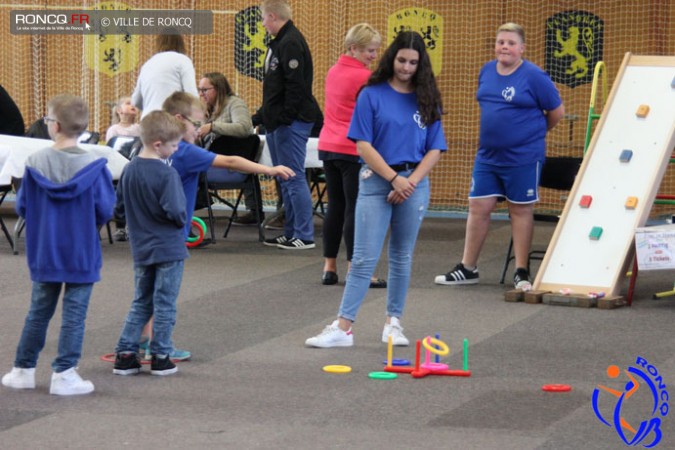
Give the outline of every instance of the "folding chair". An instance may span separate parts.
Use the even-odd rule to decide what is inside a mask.
[[[231,215],[227,218],[228,222],[223,237],[226,238],[234,220],[237,216],[237,210],[242,198],[244,189],[248,187],[252,188],[255,204],[258,205],[262,203],[260,184],[257,174],[247,174],[220,168],[209,168],[204,179],[204,186],[207,196],[206,201],[208,213],[209,226],[211,231],[211,240],[215,243],[215,218],[212,207],[213,197],[232,209]],[[231,149],[230,155],[236,155],[255,162],[259,161],[262,148],[260,138],[256,135],[251,135],[245,138],[234,138],[226,136],[222,136],[213,141],[210,147],[212,151],[214,146],[219,147],[216,153],[223,154],[225,145]],[[234,203],[220,196],[219,190],[239,190]],[[257,224],[259,235],[259,241],[264,241],[264,235],[261,216],[257,214]]]
[[[313,213],[322,218],[325,216],[325,209],[324,196],[326,192],[326,182],[325,173],[322,168],[307,168],[307,177],[310,187],[310,191],[316,195],[316,200],[313,205]]]
[[[119,152],[120,152],[125,145],[130,144],[137,140],[141,139],[137,137],[123,136],[113,136],[106,144],[106,146],[110,147]]]
[[[569,191],[573,187],[576,175],[582,162],[582,158],[570,157],[546,157],[541,176],[540,183],[540,187],[552,189],[560,191]],[[535,211],[534,216],[534,222],[558,223],[559,219],[559,214],[553,213],[539,212]],[[510,262],[516,258],[513,254],[513,239],[511,238],[506,255],[500,282],[503,285]],[[532,250],[528,255],[527,270],[530,271],[530,260],[542,260],[547,250],[543,250]]]
[[[1,215],[0,216],[0,226],[5,236],[14,251],[15,246],[14,241]],[[0,206],[4,201],[4,200],[8,193],[12,191],[12,185],[4,185],[0,187]]]
[[[100,133],[91,131],[85,130],[78,138],[77,142],[79,143],[90,144],[98,144],[100,137]]]

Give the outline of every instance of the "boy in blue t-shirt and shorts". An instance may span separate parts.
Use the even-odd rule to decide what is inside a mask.
[[[499,199],[506,199],[510,215],[516,267],[514,285],[516,289],[530,290],[531,286],[527,263],[531,245],[534,223],[533,217],[534,203],[538,201],[538,187],[542,166],[545,159],[545,139],[547,131],[555,127],[564,115],[564,108],[558,90],[545,72],[535,65],[522,59],[525,48],[525,32],[519,24],[507,23],[498,28],[495,47],[496,59],[486,63],[480,71],[477,97],[481,110],[480,141],[472,176],[469,198],[469,215],[467,221],[464,250],[461,262],[448,272],[435,278],[435,284],[450,285],[476,284],[479,280],[477,265],[478,258],[489,229],[490,215]]]

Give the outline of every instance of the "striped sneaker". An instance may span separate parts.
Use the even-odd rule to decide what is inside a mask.
[[[527,269],[523,268],[517,268],[514,274],[514,285],[515,289],[519,289],[525,291],[531,290],[532,286],[529,277],[529,273]]]
[[[443,285],[456,285],[477,284],[479,281],[479,273],[477,268],[473,270],[468,270],[461,262],[450,271],[444,275],[440,275],[435,278],[435,283]]]
[[[290,240],[284,235],[280,235],[274,238],[266,239],[263,242],[264,245],[269,246],[276,247],[280,244],[282,244]]]
[[[297,238],[292,238],[278,244],[277,247],[281,249],[292,250],[297,250],[312,249],[316,247],[315,243],[314,241],[304,240]]]

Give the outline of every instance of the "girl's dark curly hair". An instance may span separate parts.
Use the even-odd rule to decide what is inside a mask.
[[[400,49],[411,49],[417,51],[419,55],[419,60],[417,70],[412,79],[412,83],[416,94],[420,114],[425,124],[430,124],[440,119],[443,110],[441,94],[437,86],[430,59],[423,39],[417,32],[409,31],[401,31],[385,51],[376,68],[365,85],[369,86],[385,82],[394,77],[394,61]]]

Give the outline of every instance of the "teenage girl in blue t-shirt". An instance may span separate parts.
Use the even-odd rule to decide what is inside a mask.
[[[442,109],[441,95],[437,87],[423,39],[415,32],[401,32],[385,52],[377,68],[359,95],[347,137],[357,142],[357,150],[365,164],[360,171],[359,190],[355,214],[355,233],[353,257],[337,319],[320,334],[307,340],[305,345],[322,348],[353,346],[351,326],[370,285],[370,279],[380,256],[387,231],[391,231],[389,242],[389,265],[386,319],[381,341],[387,343],[390,335],[394,345],[409,345],[408,339],[403,335],[399,320],[403,312],[409,286],[412,257],[419,229],[427,208],[429,199],[429,182],[427,175],[447,148],[440,120]]]
[[[499,198],[505,198],[509,208],[516,267],[514,286],[518,289],[527,290],[531,287],[527,265],[532,240],[534,203],[538,201],[538,187],[541,170],[545,157],[545,136],[563,117],[564,109],[558,90],[545,72],[535,65],[522,59],[525,48],[524,29],[519,25],[507,22],[498,29],[495,47],[496,59],[487,63],[480,72],[477,97],[481,110],[480,139],[479,148],[475,161],[469,197],[469,214],[467,222],[464,251],[462,261],[446,274],[437,276],[434,283],[445,285],[476,284],[479,280],[477,261],[488,232],[491,212]]]

